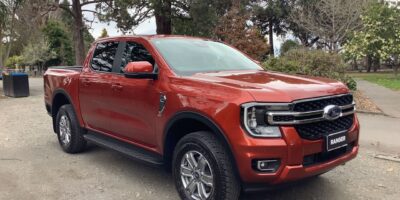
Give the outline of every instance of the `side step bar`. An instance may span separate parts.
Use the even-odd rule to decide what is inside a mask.
[[[164,164],[162,156],[158,154],[154,153],[127,143],[101,134],[92,132],[88,132],[87,134],[83,135],[86,140],[94,143],[100,146],[119,152],[136,160],[142,161],[153,165],[160,166],[160,168]]]

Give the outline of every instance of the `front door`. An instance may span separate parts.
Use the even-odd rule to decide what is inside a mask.
[[[149,61],[153,66],[155,71],[158,69],[154,59],[147,49],[141,44],[137,42],[132,42],[128,41],[121,44],[124,47],[121,55],[116,57],[122,61],[117,64],[117,73],[113,75],[113,87],[109,107],[112,111],[113,115],[112,123],[110,123],[110,127],[114,133],[134,142],[151,147],[156,145],[155,134],[156,122],[160,97],[160,94],[158,89],[159,83],[157,80],[147,79],[141,79],[125,78],[123,74],[126,64],[133,61]]]

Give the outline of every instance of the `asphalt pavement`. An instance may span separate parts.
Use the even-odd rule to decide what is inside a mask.
[[[91,145],[85,153],[73,155],[63,153],[51,128],[51,119],[46,113],[43,100],[43,80],[38,78],[32,78],[30,82],[32,96],[25,98],[0,98],[0,200],[63,200],[76,199],[80,200],[123,199],[143,199],[147,200],[158,199],[179,199],[174,187],[171,175],[163,170],[134,161],[115,152]],[[359,156],[355,159],[321,176],[284,189],[274,191],[241,195],[241,199],[254,200],[277,199],[281,200],[298,199],[391,199],[396,200],[400,198],[400,163],[375,158],[375,154],[387,154],[391,155],[400,154],[400,119],[388,116],[359,114],[361,125],[361,146]],[[2,84],[0,80],[0,89]]]

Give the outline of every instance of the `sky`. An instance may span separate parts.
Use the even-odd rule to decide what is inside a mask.
[[[89,30],[93,37],[97,39],[101,34],[103,27],[107,30],[109,36],[118,36],[123,34],[118,30],[118,29],[115,22],[106,23],[102,22],[100,22],[96,19],[94,23],[92,25],[90,30]],[[145,35],[152,34],[156,34],[156,30],[155,19],[154,17],[151,18],[146,20],[134,29],[134,33],[140,35],[138,34]],[[95,10],[95,6],[94,4],[90,4],[83,7],[84,10]],[[84,12],[84,17],[88,19],[93,19],[93,13],[89,12]]]
[[[118,36],[123,34],[118,30],[118,29],[115,22],[106,23],[96,20],[92,25],[90,30],[89,30],[93,37],[97,39],[101,34],[103,27],[107,30],[109,36]],[[147,35],[156,34],[156,29],[155,18],[153,17],[151,18],[146,20],[139,25],[135,28],[134,29],[134,33],[138,35]],[[276,55],[279,55],[281,43],[282,44],[285,40],[290,39],[294,39],[292,38],[294,37],[289,34],[286,36],[282,37],[274,35],[274,47]],[[84,12],[84,17],[88,18],[89,19],[93,19],[93,13],[88,12]],[[90,4],[86,6],[85,5],[84,9],[91,10],[95,10],[95,6],[96,5]]]

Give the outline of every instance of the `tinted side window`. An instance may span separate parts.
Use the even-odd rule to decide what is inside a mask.
[[[127,42],[126,45],[125,49],[122,56],[121,68],[121,72],[124,72],[124,68],[129,62],[140,61],[147,61],[151,63],[154,66],[155,61],[154,60],[150,53],[146,50],[144,46],[140,44],[132,42]]]
[[[94,52],[91,64],[92,69],[103,72],[111,72],[112,70],[113,65],[115,57],[118,47],[119,42],[107,42],[103,43],[98,43]]]

